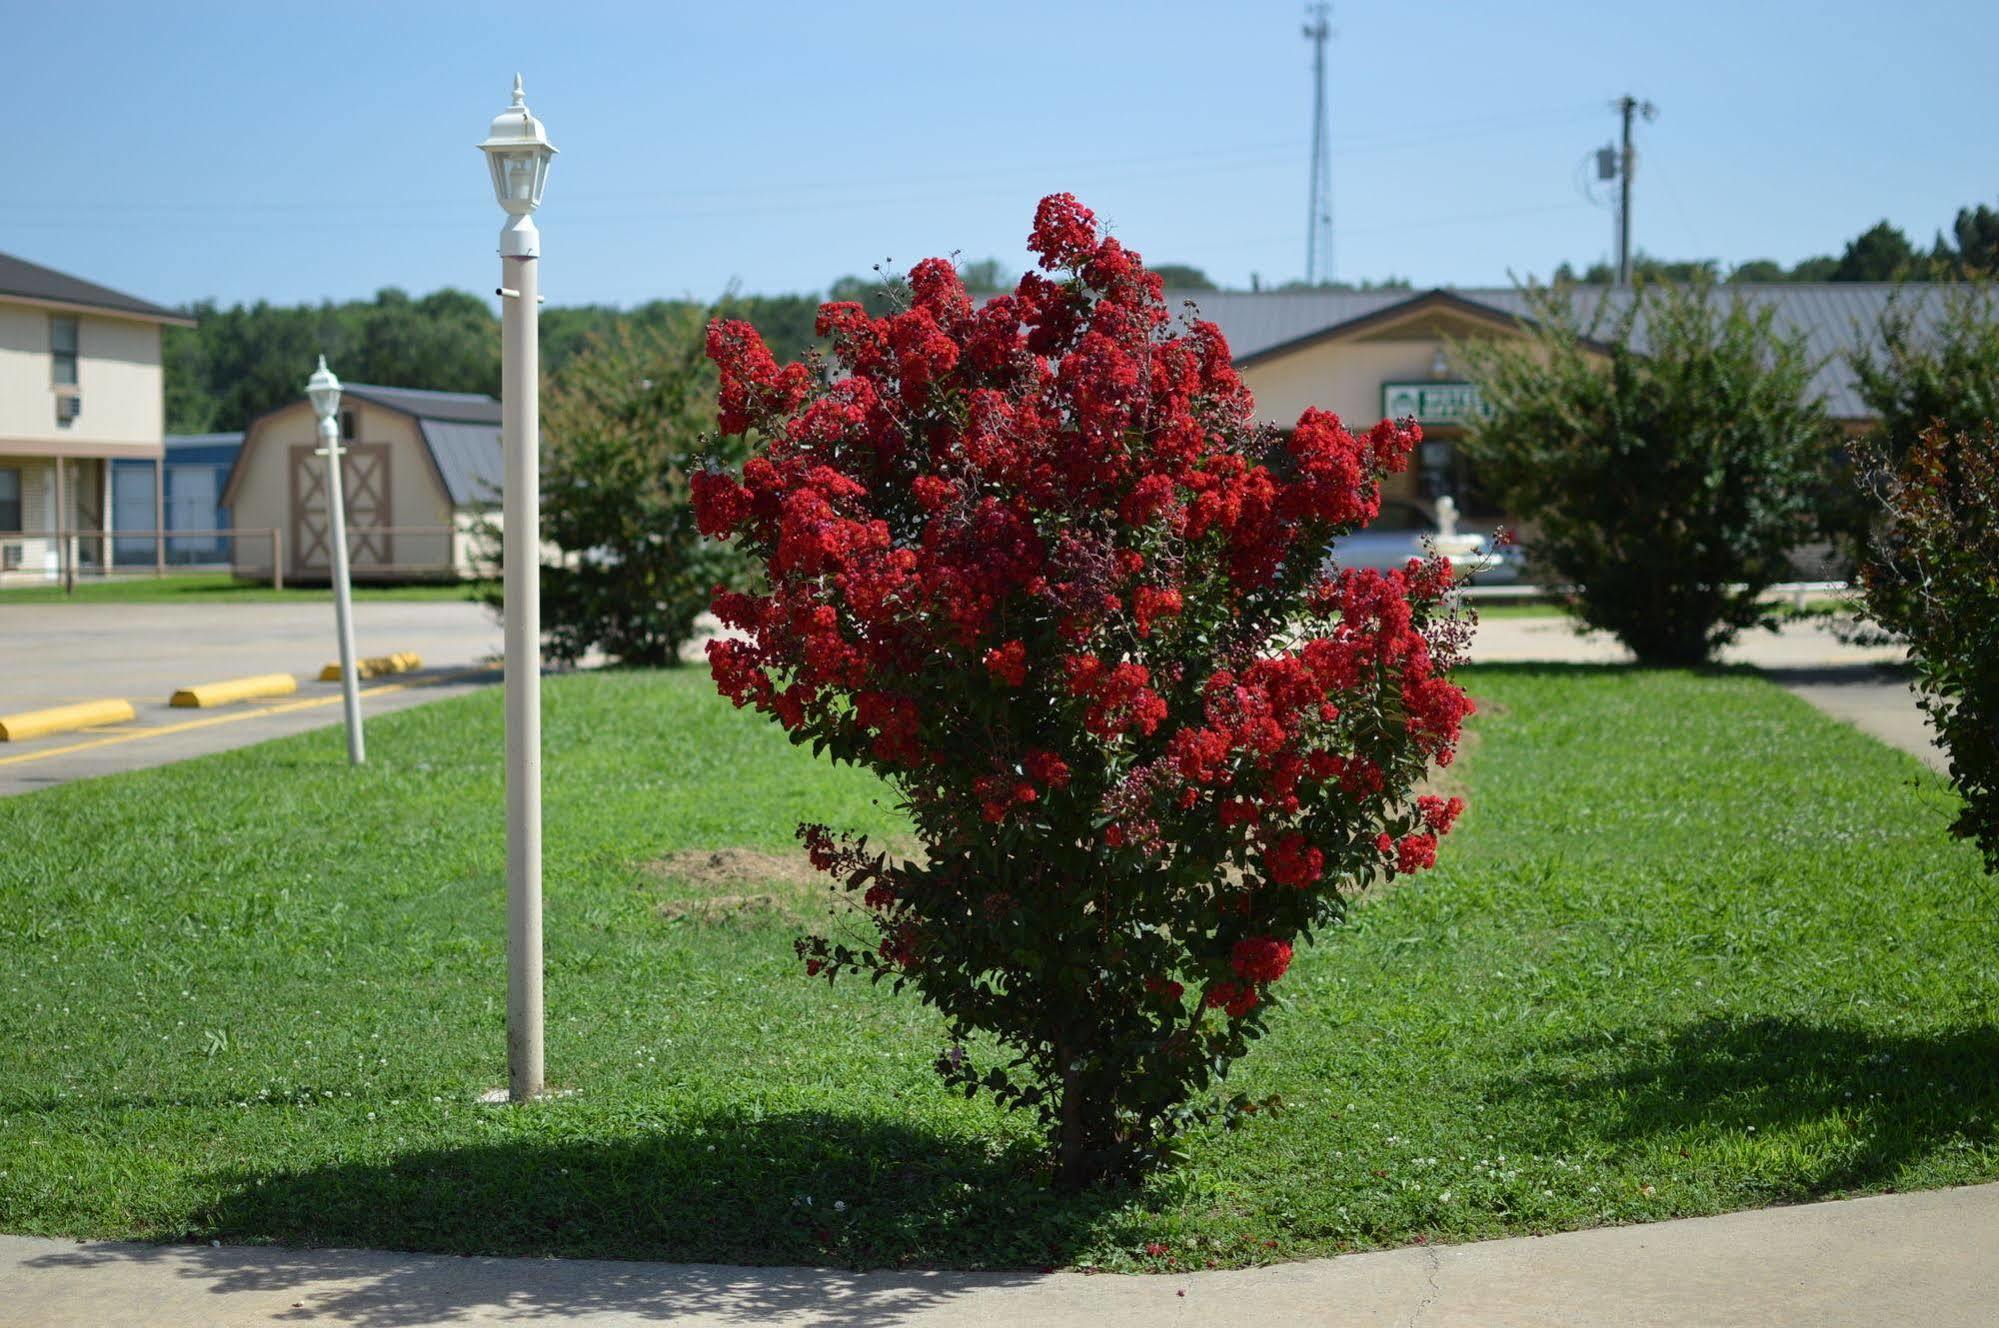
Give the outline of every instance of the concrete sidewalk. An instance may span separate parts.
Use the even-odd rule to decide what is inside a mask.
[[[1948,753],[1937,744],[1935,733],[1919,707],[1914,686],[1903,673],[1869,666],[1835,666],[1819,668],[1766,668],[1765,676],[1832,716],[1850,724],[1884,742],[1910,753],[1941,774],[1948,771]]]
[[[1006,1328],[1152,1328],[1156,1325],[1320,1325],[1584,1328],[1804,1328],[1914,1323],[1929,1328],[1990,1328],[1999,1311],[1999,1184],[1459,1246],[1421,1247],[1240,1271],[1140,1276],[1010,1273],[883,1272],[471,1258],[239,1247],[113,1245],[0,1236],[0,1326],[10,1328],[225,1328],[269,1324],[320,1324],[391,1328],[565,1323],[604,1328],[667,1324],[698,1328],[753,1324],[782,1328],[889,1328],[898,1324]]]
[[[1633,657],[1612,635],[1598,631],[1579,633],[1567,615],[1551,614],[1532,616],[1492,616],[1480,621],[1469,653],[1472,662],[1630,663]],[[1904,657],[1903,648],[1893,645],[1856,645],[1841,641],[1819,621],[1789,622],[1776,631],[1750,630],[1721,652],[1721,663],[1767,669],[1878,666],[1899,663]]]

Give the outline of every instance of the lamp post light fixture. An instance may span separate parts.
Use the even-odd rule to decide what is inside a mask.
[[[306,394],[317,418],[321,445],[315,453],[327,459],[326,498],[330,529],[333,586],[349,760],[357,766],[365,762],[364,738],[360,711],[351,606],[349,560],[344,509],[342,447],[337,419],[342,386],[320,355],[317,368],[306,383]]]
[[[503,594],[508,880],[508,1098],[516,1102],[529,1100],[544,1090],[541,899],[541,810],[538,413],[538,232],[534,221],[555,149],[525,104],[521,78],[516,74],[511,104],[493,119],[488,137],[478,145],[487,157],[496,199],[508,216],[500,232],[502,324]]]

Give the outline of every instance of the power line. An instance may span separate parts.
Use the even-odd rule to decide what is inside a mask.
[[[1212,149],[1132,156],[987,165],[926,175],[774,182],[714,188],[677,186],[640,192],[564,194],[564,206],[629,203],[670,205],[692,200],[721,201],[777,196],[795,200],[804,192],[873,192],[885,188],[912,189],[966,182],[989,185],[1010,178],[1044,181],[1064,173],[1118,169],[1121,178],[1188,176],[1291,165],[1306,140],[1293,139]],[[11,224],[41,227],[71,222],[20,222],[21,213],[72,215],[109,212],[137,218],[168,214],[247,216],[260,213],[388,214],[461,211],[478,205],[464,197],[448,198],[378,198],[364,203],[322,199],[134,202],[127,200],[10,200]],[[1398,151],[1410,147],[1558,125],[1600,113],[1595,102],[1587,107],[1550,108],[1511,115],[1426,122],[1380,133],[1329,134],[1326,142],[1347,157]],[[812,211],[824,200],[756,210],[761,211]],[[876,195],[865,201],[890,201]],[[1213,160],[1214,166],[1192,165]]]

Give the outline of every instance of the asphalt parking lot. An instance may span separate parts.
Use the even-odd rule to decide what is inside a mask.
[[[316,681],[321,667],[337,658],[331,603],[185,605],[179,604],[8,605],[0,598],[0,715],[107,698],[128,700],[137,717],[130,722],[0,744],[0,797],[75,780],[178,761],[342,721],[340,686]],[[422,669],[363,683],[364,717],[498,684],[502,629],[488,609],[473,603],[364,601],[354,605],[357,654],[362,657],[410,651],[422,657]],[[176,688],[265,673],[292,673],[299,681],[296,694],[208,709],[174,709],[167,702]]]
[[[319,668],[336,657],[331,603],[8,605],[0,598],[0,714],[107,698],[129,700],[137,714],[134,722],[0,744],[0,796],[222,751],[341,721],[340,687],[317,681]],[[1901,660],[1899,647],[1847,645],[1816,624],[1798,623],[1774,634],[1753,631],[1723,654],[1725,662],[1752,665],[1822,709],[1942,769],[1946,763],[1915,703],[1907,678],[1883,668]],[[355,604],[357,650],[362,657],[410,650],[423,657],[423,669],[363,684],[363,714],[384,713],[498,684],[502,634],[495,616],[478,604],[444,601],[369,601]],[[1629,655],[1602,633],[1581,635],[1561,617],[1495,618],[1482,623],[1470,654],[1474,662],[1612,663]],[[286,672],[300,679],[295,695],[206,710],[173,709],[166,703],[175,688],[252,674]]]

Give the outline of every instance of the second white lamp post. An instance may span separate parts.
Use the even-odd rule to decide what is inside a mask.
[[[508,217],[501,231],[503,512],[503,591],[508,873],[508,1097],[517,1103],[537,1096],[544,1088],[541,893],[541,771],[539,689],[538,372],[538,232],[532,215],[540,203],[554,149],[540,122],[529,113],[517,73],[510,106],[492,121],[488,137],[478,145],[488,158],[495,195]]]
[[[363,764],[365,756],[352,623],[349,559],[345,523],[341,442],[337,418],[342,386],[321,355],[305,389],[316,416],[321,446],[316,452],[327,460],[326,500],[328,510],[337,633],[350,764]]]

